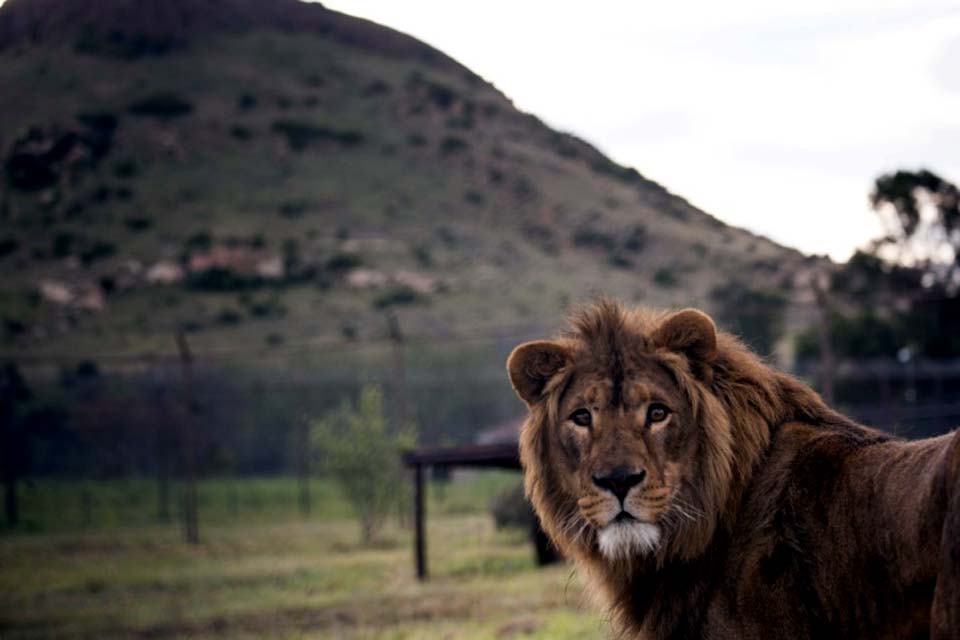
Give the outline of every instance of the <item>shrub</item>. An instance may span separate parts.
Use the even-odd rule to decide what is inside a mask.
[[[365,139],[361,132],[353,130],[337,130],[324,126],[319,126],[304,122],[289,120],[282,120],[273,122],[272,128],[273,132],[286,138],[288,146],[295,151],[303,151],[312,144],[319,142],[333,142],[345,147],[360,145]]]
[[[59,232],[55,234],[52,243],[52,253],[55,258],[63,258],[71,254],[76,238],[71,232]]]
[[[628,269],[633,266],[633,262],[627,257],[618,251],[611,254],[608,258],[608,263],[615,268]]]
[[[378,97],[388,95],[391,91],[390,85],[381,80],[377,79],[366,85],[361,91],[361,96],[366,97]]]
[[[678,282],[676,274],[673,268],[667,267],[662,267],[655,272],[653,278],[654,282],[659,286],[664,288],[668,288],[676,286]]]
[[[125,218],[124,222],[128,229],[132,231],[144,231],[152,227],[153,221],[150,217],[144,216],[133,216]]]
[[[18,251],[20,247],[20,242],[15,236],[9,236],[0,239],[0,258],[3,258]]]
[[[193,105],[182,97],[174,93],[158,93],[131,104],[128,108],[128,112],[134,115],[145,117],[150,117],[165,120],[176,119],[190,114],[193,110]]]
[[[248,111],[253,109],[257,106],[258,102],[257,98],[253,95],[249,93],[244,93],[237,97],[237,109],[241,111]]]
[[[242,322],[243,316],[236,310],[229,308],[225,308],[220,310],[217,316],[217,322],[222,325],[229,326],[236,325]]]
[[[469,143],[461,138],[454,136],[448,136],[443,138],[440,145],[440,152],[444,155],[451,155],[461,153],[469,148]]]
[[[434,263],[432,253],[429,247],[424,245],[417,245],[412,250],[413,256],[422,267],[427,268],[432,267]]]
[[[98,260],[114,255],[116,252],[116,246],[112,243],[98,240],[84,249],[80,254],[81,262],[86,265],[90,264]]]
[[[464,198],[467,203],[477,206],[481,206],[485,204],[486,198],[484,194],[478,191],[473,190],[469,190],[464,193]]]
[[[415,134],[410,134],[407,138],[407,144],[414,147],[423,147],[427,145],[428,141],[426,137],[417,133],[413,133]]]
[[[114,168],[114,174],[117,178],[124,179],[130,179],[136,177],[139,173],[139,168],[135,160],[131,159],[127,159],[117,162]]]
[[[352,253],[336,253],[326,261],[326,268],[335,271],[343,271],[359,267],[364,263],[360,255]]]
[[[632,252],[639,252],[644,248],[647,242],[647,228],[642,224],[638,224],[629,230],[623,242],[623,249]]]
[[[522,485],[518,484],[500,492],[491,500],[490,509],[497,529],[512,528],[518,528],[529,530],[534,526],[535,516],[531,506],[524,494]]]
[[[209,231],[201,231],[193,234],[187,239],[186,243],[187,249],[205,250],[209,249],[212,245],[213,240],[212,235]]]
[[[187,288],[202,291],[239,291],[258,284],[256,280],[235,274],[232,270],[219,267],[189,274],[185,281]]]
[[[295,201],[290,201],[282,203],[279,208],[279,214],[284,217],[293,219],[301,217],[306,212],[309,207],[309,203],[303,200],[299,200]]]
[[[250,141],[253,137],[253,131],[246,126],[237,124],[230,127],[229,134],[235,139],[241,141]]]
[[[578,247],[591,248],[598,248],[607,251],[612,251],[616,248],[617,242],[613,235],[605,232],[590,228],[581,228],[574,232],[572,239],[574,245]]]
[[[360,524],[362,544],[369,544],[374,541],[387,516],[397,510],[403,493],[399,489],[404,483],[400,453],[416,444],[415,429],[406,425],[394,432],[388,429],[382,391],[377,386],[367,386],[362,391],[356,405],[345,399],[339,408],[311,424],[311,447],[315,455],[320,458],[321,468],[325,469],[340,486],[344,495],[354,509]]]
[[[117,30],[113,30],[108,33],[99,33],[88,30],[79,37],[74,44],[75,49],[78,53],[96,56],[118,58],[124,60],[136,60],[144,57],[165,55],[178,46],[178,42],[172,35],[150,35],[142,33],[127,33]]]
[[[373,301],[373,306],[377,309],[385,309],[394,306],[399,306],[416,304],[425,301],[424,297],[413,289],[404,285],[398,285],[389,288],[377,295]]]
[[[285,341],[285,335],[278,333],[271,333],[265,336],[265,341],[267,345],[273,347],[282,345]]]

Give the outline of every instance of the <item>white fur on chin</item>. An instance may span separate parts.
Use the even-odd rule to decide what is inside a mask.
[[[659,525],[643,522],[613,522],[600,530],[598,538],[599,549],[602,555],[611,560],[626,558],[633,555],[649,553],[656,549],[660,541],[661,531]]]

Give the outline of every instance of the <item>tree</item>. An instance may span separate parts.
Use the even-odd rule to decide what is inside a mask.
[[[882,219],[888,234],[874,242],[875,252],[904,265],[921,268],[928,274],[927,283],[935,282],[945,285],[954,292],[960,283],[960,189],[925,168],[915,172],[902,170],[879,176],[870,195],[870,202]]]
[[[763,355],[770,355],[783,332],[785,310],[787,305],[787,298],[780,291],[756,289],[737,281],[729,281],[711,290],[711,297],[718,322],[725,329],[739,336],[753,349]]]
[[[376,386],[368,386],[363,389],[355,406],[348,400],[344,400],[339,409],[329,413],[311,425],[311,444],[321,460],[321,466],[340,486],[345,496],[355,511],[360,523],[362,543],[368,544],[374,540],[389,513],[394,510],[403,493],[400,489],[403,481],[401,453],[415,444],[415,431],[411,425],[392,433],[388,430],[382,391]]]

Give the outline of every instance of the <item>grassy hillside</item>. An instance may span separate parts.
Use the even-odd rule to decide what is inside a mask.
[[[310,339],[338,342],[382,337],[386,309],[401,308],[405,331],[425,335],[472,335],[510,327],[549,326],[570,302],[600,292],[661,305],[716,303],[712,292],[732,280],[760,289],[787,286],[804,261],[801,255],[714,219],[631,169],[616,165],[585,142],[550,129],[533,116],[516,111],[507,97],[453,61],[405,36],[311,5],[281,0],[261,4],[297,20],[251,18],[250,22],[186,21],[193,27],[165,31],[162,22],[145,35],[102,33],[27,13],[32,0],[9,0],[0,11],[0,33],[21,34],[28,18],[42,25],[40,43],[13,37],[0,55],[0,85],[17,89],[0,95],[0,150],[5,168],[0,195],[0,314],[5,322],[1,354],[170,353],[172,330],[189,330],[199,350],[236,347],[277,351]],[[125,2],[45,1],[53,14],[85,6],[118,12]]]

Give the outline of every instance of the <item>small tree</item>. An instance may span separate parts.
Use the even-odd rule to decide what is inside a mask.
[[[362,391],[355,407],[349,400],[344,400],[340,408],[313,422],[311,429],[311,443],[314,450],[322,459],[322,467],[338,482],[360,521],[362,543],[367,544],[373,541],[387,516],[395,508],[403,493],[400,489],[402,482],[401,452],[415,444],[415,430],[409,426],[395,434],[388,430],[382,391],[378,386],[367,386]]]

